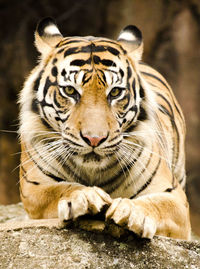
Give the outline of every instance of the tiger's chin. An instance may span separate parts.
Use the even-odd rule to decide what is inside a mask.
[[[114,159],[111,155],[107,156],[108,155],[102,152],[98,152],[98,153],[94,150],[92,150],[92,151],[84,153],[79,154],[79,153],[73,156],[73,162],[79,167],[84,170],[91,171],[91,170],[94,171],[105,169]]]
[[[97,163],[101,162],[101,161],[103,158],[103,156],[100,156],[97,152],[96,154],[93,150],[92,152],[88,153],[83,156],[83,161],[84,163],[91,162],[97,162]]]

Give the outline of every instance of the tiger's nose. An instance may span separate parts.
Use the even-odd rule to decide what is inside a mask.
[[[108,136],[104,136],[106,135],[102,136],[95,135],[89,136],[91,135],[83,134],[81,132],[81,136],[84,141],[89,145],[93,147],[97,147],[98,146],[106,140]]]

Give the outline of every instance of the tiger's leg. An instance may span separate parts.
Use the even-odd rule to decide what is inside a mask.
[[[178,183],[175,188],[176,189],[171,189],[169,193],[165,187],[162,192],[160,188],[156,193],[155,188],[152,194],[150,187],[146,189],[144,194],[135,199],[119,198],[114,199],[112,204],[108,210],[106,214],[107,219],[112,219],[116,223],[127,228],[142,237],[147,238],[151,238],[155,235],[161,235],[170,237],[175,238],[186,239],[186,240],[190,239],[190,230],[189,207],[185,193]],[[161,183],[162,179],[157,177],[154,181],[155,181],[155,186],[160,186],[158,179]],[[165,178],[162,180],[165,181]]]
[[[20,187],[21,199],[27,212],[31,218],[39,219],[40,218],[55,218],[59,217],[60,220],[74,219],[80,216],[88,213],[95,214],[101,210],[106,205],[111,204],[112,200],[109,195],[99,188],[95,187],[89,187],[76,183],[72,183],[64,181],[58,182],[44,173],[42,165],[39,165],[40,158],[39,154],[35,154],[34,149],[29,144],[29,148],[22,143],[21,146],[22,149],[20,171]]]
[[[40,218],[55,218],[59,217],[60,220],[76,219],[79,216],[89,213],[94,214],[98,213],[106,204],[111,204],[111,199],[109,195],[99,188],[95,187],[88,187],[78,184],[73,184],[65,182],[52,183],[50,179],[48,184],[46,176],[42,177],[40,174],[38,178],[34,176],[30,176],[28,177],[23,173],[21,168],[20,177],[20,188],[21,198],[25,209],[31,218],[39,219]]]

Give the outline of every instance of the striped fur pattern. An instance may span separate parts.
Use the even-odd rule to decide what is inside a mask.
[[[170,87],[164,78],[156,71],[141,61],[143,43],[141,33],[135,26],[128,26],[121,32],[117,41],[104,38],[86,37],[62,37],[56,25],[52,19],[47,18],[40,22],[35,35],[37,48],[42,55],[38,65],[32,72],[26,81],[20,97],[20,132],[22,152],[20,170],[20,189],[22,201],[30,217],[35,218],[51,218],[58,217],[63,220],[76,218],[87,213],[95,214],[103,209],[105,205],[109,206],[106,217],[143,237],[152,238],[155,234],[179,238],[189,239],[190,233],[189,211],[186,197],[183,190],[185,186],[185,159],[184,148],[185,126],[183,115]]]

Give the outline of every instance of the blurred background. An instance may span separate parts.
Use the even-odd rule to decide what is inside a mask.
[[[193,230],[200,235],[200,116],[199,110],[200,98],[200,0],[194,0],[67,0],[0,0],[0,129],[0,204],[11,204],[19,201],[19,186],[18,169],[20,154],[20,149],[16,132],[18,127],[18,111],[17,100],[19,92],[22,88],[24,80],[37,62],[38,54],[34,46],[34,32],[37,21],[44,17],[50,16],[55,18],[64,36],[83,35],[105,36],[111,38],[116,38],[122,28],[129,24],[134,24],[142,30],[144,41],[144,60],[163,74],[172,87],[179,102],[183,109],[186,120],[187,130],[186,150],[187,156],[187,170],[188,180],[187,191],[191,207],[191,218]],[[12,131],[7,132],[2,130]]]

